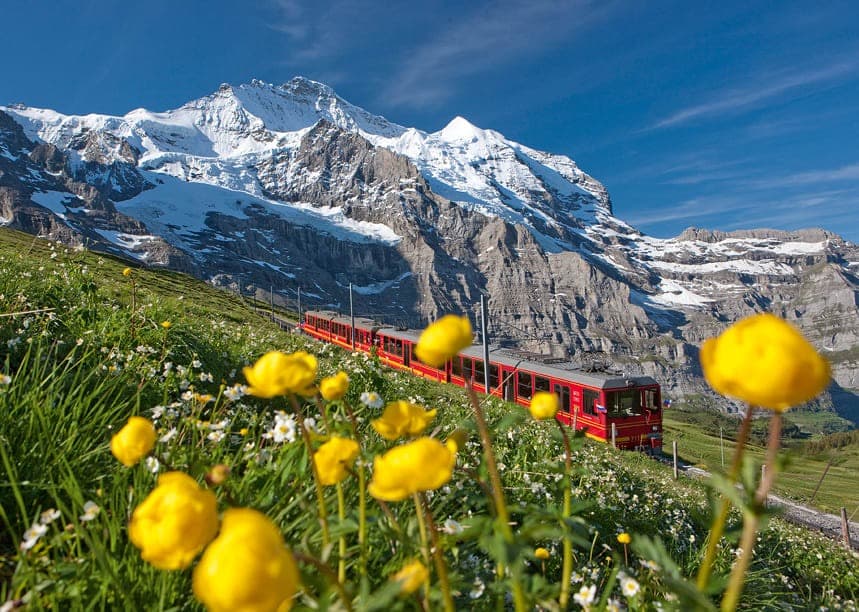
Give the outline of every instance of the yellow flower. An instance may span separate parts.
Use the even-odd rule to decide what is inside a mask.
[[[537,547],[534,552],[535,557],[540,560],[546,560],[550,558],[550,553],[547,549],[542,547]]]
[[[617,537],[617,541],[622,544],[626,545],[630,544],[631,540],[631,537],[629,533],[623,532],[624,533],[620,533]]]
[[[321,395],[324,399],[329,401],[341,399],[345,394],[348,388],[349,382],[349,377],[345,372],[339,371],[336,375],[322,379],[319,386]]]
[[[223,484],[228,478],[231,471],[228,465],[222,464],[215,464],[206,475],[206,480],[210,485],[217,486]]]
[[[129,277],[132,273],[132,269],[129,267],[125,267],[122,272],[123,276]]]
[[[532,417],[537,420],[544,420],[553,418],[558,410],[559,402],[557,395],[545,391],[541,391],[534,394],[530,404],[529,410]]]
[[[422,333],[414,350],[419,360],[433,367],[439,367],[463,349],[472,344],[472,329],[468,318],[454,315],[446,315],[426,328]]]
[[[759,314],[744,319],[731,326],[717,338],[708,339],[701,347],[700,358],[705,377],[710,386],[719,393],[746,401],[750,404],[781,412],[793,406],[810,400],[826,388],[830,380],[830,366],[792,325],[771,314]]]
[[[416,492],[437,489],[449,481],[451,477],[456,458],[455,453],[456,443],[446,445],[433,438],[423,437],[412,442],[393,448],[383,455],[376,457],[374,461],[373,479],[368,488],[373,497],[386,501],[402,501]]]
[[[373,428],[384,438],[388,440],[394,440],[402,436],[420,434],[434,418],[437,410],[426,410],[422,407],[402,400],[398,400],[387,405],[381,418],[372,421]]]
[[[172,327],[172,323],[169,321],[165,320],[160,324],[162,328],[166,329],[164,330],[168,329]]]
[[[148,419],[137,416],[129,417],[128,423],[111,438],[110,446],[112,454],[126,467],[133,466],[149,453],[155,445],[156,433],[153,425]]]
[[[419,589],[428,579],[429,575],[428,569],[418,560],[413,560],[390,578],[392,580],[400,583],[401,595],[407,595],[412,593]]]
[[[141,557],[157,568],[168,570],[185,568],[215,535],[218,529],[217,501],[212,491],[201,489],[193,478],[181,472],[168,472],[159,477],[157,486],[134,511],[128,529],[129,537],[133,544],[141,549]]]
[[[303,351],[299,351],[289,355],[276,351],[271,351],[262,356],[252,367],[245,367],[243,371],[249,384],[248,393],[263,398],[269,398],[290,393],[295,393],[303,395],[313,395],[312,385],[316,375],[317,367],[317,358]]]
[[[359,445],[354,440],[333,436],[316,451],[313,458],[317,468],[321,485],[333,485],[344,479],[347,474],[347,469],[355,460],[359,452]]]
[[[299,586],[299,576],[295,561],[276,525],[262,513],[248,508],[231,508],[225,512],[220,533],[205,551],[193,573],[192,584],[194,594],[211,612],[254,611],[272,611],[285,612],[291,608],[293,598]]]

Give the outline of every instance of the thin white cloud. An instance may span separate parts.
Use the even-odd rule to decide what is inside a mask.
[[[762,77],[750,79],[754,84],[748,87],[738,88],[714,92],[711,101],[683,109],[655,123],[650,129],[661,129],[683,124],[699,119],[740,112],[765,105],[767,101],[780,96],[792,90],[818,83],[831,81],[856,71],[858,61],[854,59],[803,71],[782,71],[774,76]]]
[[[480,7],[440,32],[428,32],[429,37],[407,53],[380,96],[388,106],[419,106],[437,103],[447,98],[463,79],[497,67],[524,56],[532,56],[544,52],[608,15],[616,7],[614,2],[592,2],[588,0],[577,0],[573,2],[558,2],[554,0],[535,0],[523,2],[511,0],[505,0]]]
[[[780,176],[743,182],[743,187],[760,190],[777,189],[782,189],[786,187],[848,181],[859,181],[859,162],[834,168],[815,170]]]

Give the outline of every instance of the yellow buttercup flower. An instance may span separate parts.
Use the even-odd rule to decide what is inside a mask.
[[[322,379],[319,386],[320,393],[325,400],[331,401],[341,399],[345,394],[348,388],[349,382],[349,377],[345,372],[339,371],[336,375]]]
[[[468,317],[453,315],[446,315],[426,328],[421,334],[417,344],[414,349],[416,355],[420,361],[433,367],[439,367],[454,356],[460,351],[472,344],[472,330]]]
[[[293,599],[299,587],[299,576],[295,561],[276,525],[262,513],[248,508],[231,508],[224,513],[220,534],[207,548],[193,572],[192,585],[194,594],[211,612],[258,611],[285,612],[291,608]]]
[[[122,272],[123,276],[129,277],[132,273],[132,269],[129,267],[125,267]]]
[[[373,478],[368,488],[373,497],[386,501],[399,501],[409,498],[414,492],[434,490],[446,484],[451,478],[456,458],[455,452],[456,444],[452,442],[446,445],[433,438],[423,437],[412,442],[393,448],[383,455],[376,457],[374,461]]]
[[[628,545],[631,541],[631,537],[629,533],[623,532],[624,533],[620,533],[617,537],[617,541],[622,544]]]
[[[416,591],[428,580],[429,574],[428,569],[418,560],[413,560],[391,577],[392,580],[400,583],[401,595],[407,595]]]
[[[550,553],[547,549],[542,547],[537,547],[534,552],[535,557],[540,560],[546,560],[550,558]]]
[[[760,314],[743,319],[730,327],[718,337],[709,339],[701,346],[700,358],[705,378],[712,388],[721,394],[743,400],[750,404],[781,412],[793,406],[810,400],[826,388],[830,380],[830,366],[793,326],[772,314]]]
[[[553,418],[558,410],[559,406],[559,401],[557,395],[543,391],[533,394],[529,408],[530,413],[533,418],[537,420],[544,420]]]
[[[287,354],[276,351],[271,351],[262,356],[252,367],[246,367],[242,370],[249,384],[247,393],[264,398],[269,398],[290,393],[295,393],[303,395],[313,395],[312,385],[316,375],[318,363],[316,357],[303,351]]]
[[[159,325],[166,330],[166,329],[170,329],[172,327],[172,323],[170,321],[166,320]]]
[[[418,405],[401,400],[387,404],[381,418],[372,421],[373,428],[384,438],[388,440],[393,440],[406,435],[419,435],[436,416],[437,410],[428,410]]]
[[[136,464],[151,451],[155,444],[156,434],[154,426],[148,419],[137,416],[129,417],[128,423],[111,438],[110,446],[112,454],[126,467],[130,467]]]
[[[134,511],[128,529],[129,537],[133,544],[141,549],[141,557],[157,568],[169,570],[186,568],[218,531],[217,501],[212,491],[201,489],[194,479],[182,472],[168,472],[159,477],[157,486]]]
[[[347,474],[347,467],[350,467],[355,460],[359,452],[359,445],[352,439],[333,436],[314,453],[313,459],[316,465],[321,485],[333,485],[344,479]]]

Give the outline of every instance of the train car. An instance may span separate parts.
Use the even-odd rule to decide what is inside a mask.
[[[560,399],[559,421],[577,430],[584,430],[587,437],[604,442],[614,441],[618,448],[652,450],[662,448],[661,394],[658,382],[647,376],[627,376],[605,372],[587,372],[526,359],[501,349],[491,349],[489,363],[489,390],[485,385],[485,365],[481,346],[474,345],[465,349],[441,367],[436,368],[421,362],[413,352],[419,336],[418,332],[379,325],[368,319],[356,318],[354,331],[350,319],[328,311],[307,311],[302,329],[313,337],[350,348],[353,332],[356,338],[355,349],[367,351],[374,349],[383,364],[435,380],[463,386],[470,380],[476,391],[492,394],[525,407],[529,406],[535,392],[544,391],[555,393]]]

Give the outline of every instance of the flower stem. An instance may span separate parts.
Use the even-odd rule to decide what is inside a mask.
[[[720,504],[720,509],[711,527],[706,552],[697,576],[697,585],[699,590],[705,589],[708,584],[718,545],[723,533],[731,505],[729,499],[723,495]],[[729,482],[733,485],[739,476],[745,445],[749,434],[754,407],[749,405],[739,431],[732,462],[728,476]]]
[[[568,434],[563,424],[558,419],[553,419],[559,428],[563,439],[565,452],[563,504],[562,518],[565,520],[571,516],[571,474],[572,454]],[[567,608],[570,592],[570,580],[573,562],[572,555],[572,543],[564,524],[563,551],[561,590],[559,600],[559,605],[562,610]]]
[[[330,582],[334,585],[347,612],[351,612],[353,608],[351,600],[343,584],[337,577],[334,571],[324,563],[309,555],[306,555],[292,551],[293,557],[298,561],[312,565],[328,577]]]
[[[492,489],[493,499],[496,511],[498,525],[505,542],[509,544],[513,544],[513,535],[510,526],[510,518],[505,502],[501,479],[499,474],[489,431],[481,405],[471,384],[467,380],[466,389],[474,409],[475,419],[480,437]],[[519,582],[518,570],[513,567],[512,576],[512,591],[514,607],[517,612],[525,611],[526,607],[522,586]],[[504,568],[502,563],[498,563],[498,576],[504,576]]]
[[[721,604],[721,609],[726,612],[735,610],[744,586],[745,576],[752,557],[760,516],[760,511],[775,480],[776,474],[776,461],[779,448],[782,425],[782,414],[776,411],[771,418],[769,432],[766,460],[766,469],[755,495],[754,505],[745,518],[740,545],[740,555],[731,573],[728,586]]]
[[[363,461],[359,458],[358,465],[359,497],[359,530],[358,537],[360,553],[359,564],[359,570],[362,577],[366,575],[366,566],[367,562],[366,551],[366,473]],[[344,398],[343,406],[348,416],[355,439],[361,447],[362,445],[362,439],[358,427],[358,422],[354,412],[348,402]]]
[[[448,579],[446,563],[444,559],[443,552],[434,523],[430,506],[426,498],[423,494],[418,494],[420,498],[426,518],[426,522],[431,538],[433,558],[444,600],[444,606],[445,612],[453,612],[455,609]]]
[[[430,555],[428,541],[425,519],[419,496],[417,492],[412,495],[414,501],[421,542],[421,550],[425,565],[429,565],[429,559]],[[423,588],[425,600],[428,602],[429,590],[430,586],[429,581],[429,575],[428,575]]]
[[[314,460],[312,446],[310,436],[303,419],[299,416],[300,420],[299,424],[306,449],[314,480],[322,530],[323,546],[327,546],[330,540],[327,511],[324,498],[323,489],[316,464]]]
[[[347,546],[345,534],[340,534],[339,539],[338,579],[344,583],[346,575],[346,558]],[[345,502],[343,490],[340,482],[336,482],[336,487],[338,506],[338,517],[342,524],[345,519]]]

